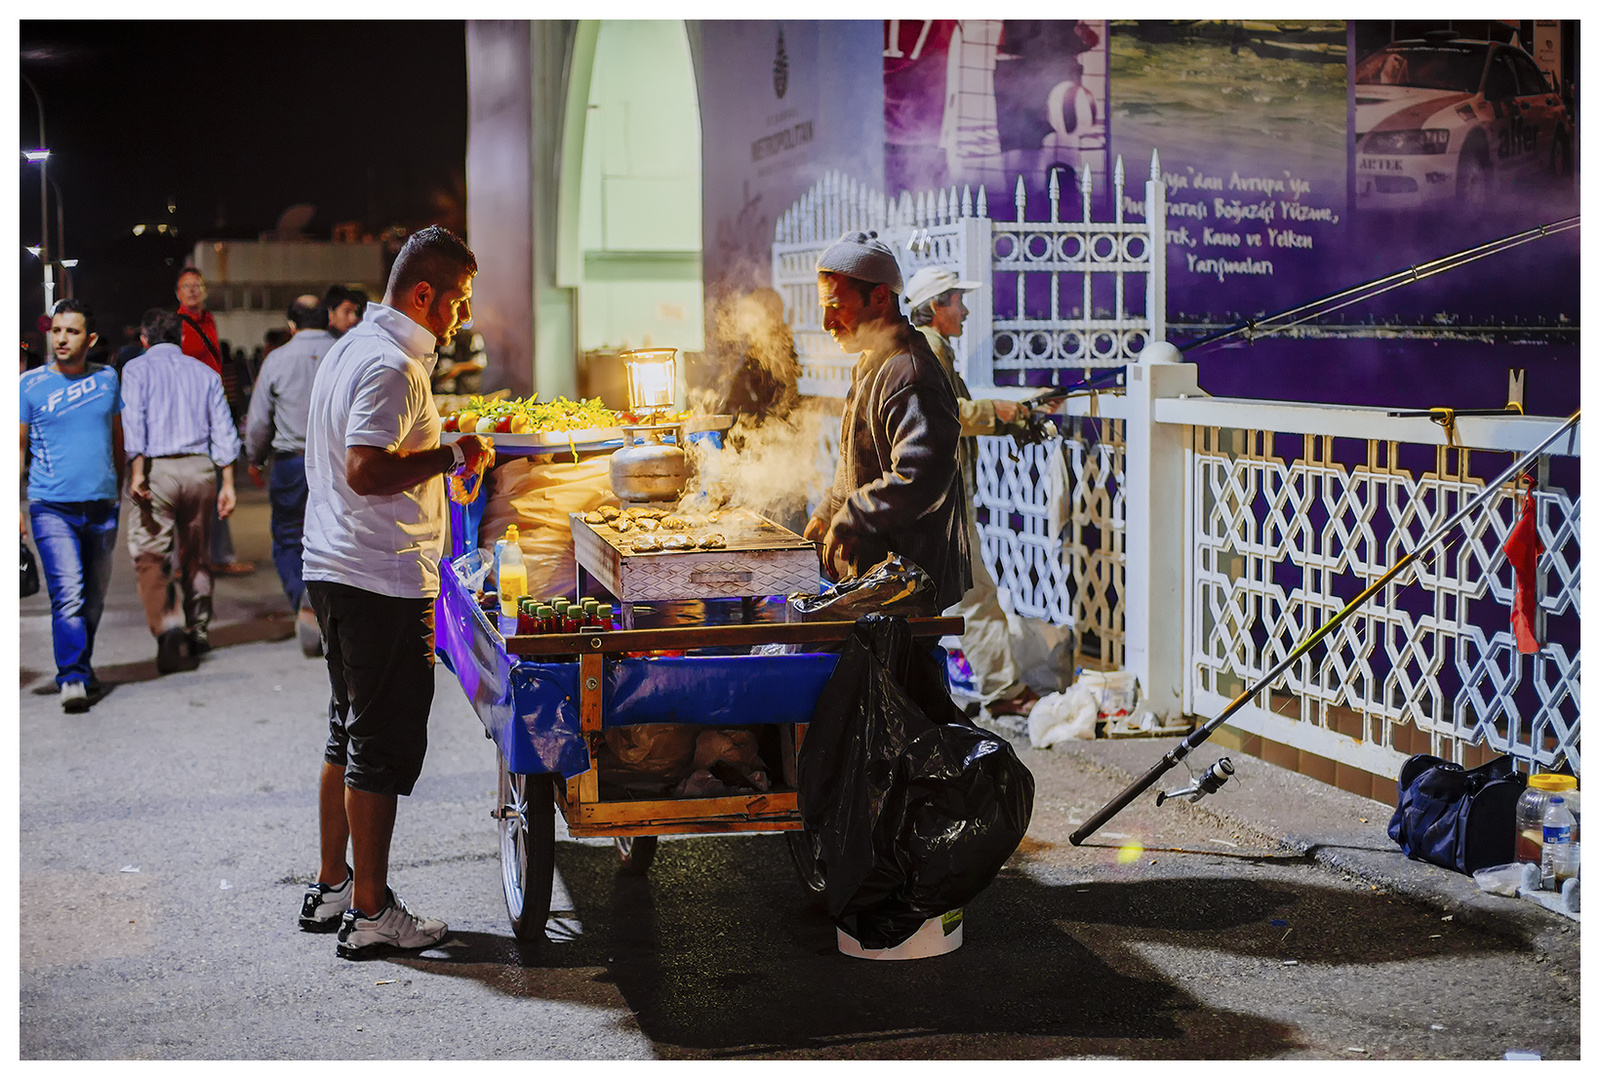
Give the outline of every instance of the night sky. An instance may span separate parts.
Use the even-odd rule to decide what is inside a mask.
[[[197,239],[255,239],[296,202],[317,206],[306,234],[326,239],[335,223],[357,221],[373,236],[396,223],[411,228],[435,221],[464,228],[467,103],[463,22],[135,21],[21,21],[20,66],[41,94],[50,149],[49,175],[59,187],[65,212],[66,256],[82,260],[74,273],[75,293],[94,307],[107,340],[151,306],[174,304],[173,281]],[[20,158],[20,238],[24,246],[39,243],[39,168]],[[24,330],[43,309],[39,261],[22,252],[21,307]],[[19,87],[19,137],[24,147],[36,146],[39,110],[24,84]],[[175,242],[153,230],[162,221],[177,229]],[[55,246],[55,192],[51,193],[50,230]],[[138,222],[152,226],[139,238],[131,231]]]

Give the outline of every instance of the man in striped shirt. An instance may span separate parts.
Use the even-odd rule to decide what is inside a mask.
[[[213,506],[220,519],[228,518],[236,503],[232,466],[241,447],[218,373],[181,352],[178,317],[168,310],[151,309],[140,324],[146,353],[129,361],[122,374],[124,447],[130,461],[130,497],[133,507],[127,540],[149,626],[157,641],[157,669],[164,674],[177,670],[185,643],[194,658],[209,650],[209,625],[212,614],[212,578],[208,555]]]

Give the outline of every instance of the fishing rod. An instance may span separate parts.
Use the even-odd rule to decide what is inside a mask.
[[[1478,495],[1464,505],[1405,554],[1387,571],[1297,646],[1268,672],[1236,696],[1217,716],[1203,724],[1164,755],[1160,762],[1107,803],[1068,837],[1070,842],[1077,847],[1202,744],[1235,713],[1264,689],[1374,595],[1391,582],[1416,559],[1439,542],[1472,513],[1486,505],[1490,499],[1499,496],[1504,485],[1520,475],[1556,440],[1579,423],[1581,408],[1538,445],[1517,459]]]
[[[1250,339],[1285,330],[1395,289],[1511,249],[1518,246],[1579,227],[1582,216],[1573,216],[1498,239],[1398,271],[1359,285],[1353,286],[1271,315],[1245,320],[1233,326],[1178,346],[1179,352],[1186,352],[1244,332]]]
[[[1039,388],[1023,400],[1030,403],[1052,400],[1088,391],[1119,386],[1124,373],[1124,366],[1107,369],[1071,385]]]

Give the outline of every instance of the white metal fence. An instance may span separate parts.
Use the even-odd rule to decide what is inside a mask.
[[[1160,716],[1213,715],[1505,464],[1551,431],[1550,418],[1459,418],[1454,446],[1426,419],[1389,418],[1385,410],[1209,398],[1163,338],[1164,193],[1153,167],[1141,222],[1124,222],[1120,160],[1113,180],[1115,220],[1090,222],[1091,198],[1081,190],[1075,221],[1062,223],[1058,191],[1050,191],[1049,221],[1029,222],[1020,184],[1015,222],[989,221],[987,193],[944,192],[890,200],[836,176],[823,181],[779,220],[772,271],[796,335],[804,393],[824,400],[844,397],[851,363],[821,329],[813,267],[822,250],[847,229],[878,229],[907,272],[935,263],[982,282],[957,354],[978,397],[994,382],[1049,383],[1076,369],[1128,365],[1126,392],[1072,400],[1063,438],[1019,449],[1010,438],[981,438],[976,495],[983,557],[1018,613],[1072,626],[1102,664],[1135,671],[1147,701]],[[1234,717],[1235,727],[1380,775],[1394,776],[1407,755],[1396,736],[1403,730],[1422,732],[1433,752],[1458,760],[1465,745],[1485,745],[1540,767],[1579,759],[1579,499],[1562,486],[1543,484],[1538,494],[1541,602],[1551,639],[1536,655],[1518,654],[1508,628],[1512,576],[1500,551],[1514,514],[1511,493],[1494,502],[1470,535],[1390,589]],[[837,432],[819,439],[818,455],[832,470]],[[1549,456],[1577,458],[1576,440]]]
[[[1444,445],[1441,429],[1389,417],[1380,409],[1343,409],[1200,399],[1168,404],[1156,414],[1182,426],[1193,440],[1188,497],[1187,671],[1191,711],[1211,716],[1413,547],[1428,530],[1481,491],[1485,482],[1560,421],[1523,417],[1462,431],[1459,447]],[[1509,486],[1449,544],[1441,546],[1344,622],[1325,644],[1291,667],[1237,722],[1249,731],[1359,767],[1393,776],[1406,755],[1394,748],[1396,724],[1426,734],[1430,751],[1459,761],[1466,746],[1479,744],[1546,768],[1565,757],[1579,767],[1579,498],[1549,483],[1536,492],[1537,527],[1546,552],[1538,564],[1546,643],[1536,654],[1519,654],[1509,624],[1514,578],[1502,549],[1521,503],[1521,492]],[[1577,456],[1577,446],[1562,443],[1556,456]]]

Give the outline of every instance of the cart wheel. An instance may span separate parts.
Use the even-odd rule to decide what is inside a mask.
[[[616,837],[615,842],[620,862],[620,871],[625,874],[639,876],[645,875],[653,863],[658,847],[658,837],[653,835]]]
[[[554,799],[551,776],[547,774],[512,774],[503,755],[499,759],[499,781],[502,877],[504,894],[514,936],[520,941],[543,941],[549,916],[554,866]]]
[[[824,893],[826,886],[825,875],[817,860],[816,840],[813,834],[805,830],[795,830],[784,833],[787,841],[792,860],[803,884],[810,893],[817,894]]]

